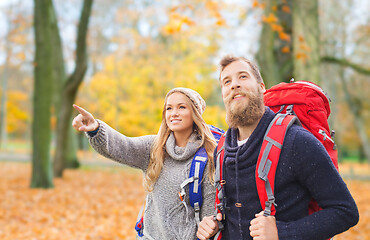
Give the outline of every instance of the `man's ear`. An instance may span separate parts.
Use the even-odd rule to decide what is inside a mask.
[[[259,84],[261,89],[261,92],[264,93],[266,92],[265,85],[263,82]]]

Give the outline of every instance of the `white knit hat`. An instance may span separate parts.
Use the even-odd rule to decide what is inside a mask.
[[[171,90],[167,93],[166,98],[170,95],[175,92],[179,92],[184,94],[185,95],[193,102],[200,115],[202,115],[205,109],[206,105],[205,101],[204,100],[200,95],[199,93],[193,90],[188,88],[179,87]]]

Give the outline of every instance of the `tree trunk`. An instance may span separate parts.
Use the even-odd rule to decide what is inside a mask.
[[[354,126],[356,130],[359,135],[361,144],[364,151],[363,152],[370,164],[370,147],[366,129],[366,124],[362,115],[363,105],[362,101],[356,100],[356,96],[350,93],[348,84],[346,80],[345,73],[345,67],[349,67],[353,68],[354,64],[347,64],[350,62],[343,60],[336,59],[339,61],[333,61],[334,58],[325,57],[327,58],[329,63],[340,63],[340,82],[342,86],[344,94],[345,102],[348,104],[350,112],[352,113],[354,121]],[[355,70],[362,67],[356,65]]]
[[[57,121],[57,127],[63,119],[61,105],[62,107],[63,89],[65,84],[67,80],[63,52],[63,48],[58,26],[57,19],[54,7],[53,6],[52,17],[53,18],[52,25],[52,41],[54,45],[53,50],[53,55],[54,59],[53,70],[54,78],[55,82],[53,103],[55,107],[55,113]],[[58,127],[55,131],[56,139],[57,137],[56,146],[56,150],[54,154],[54,159],[53,163],[54,171],[54,176],[58,177],[62,176],[56,170],[61,166],[65,166],[69,156],[72,156],[73,160],[78,162],[76,154],[70,153],[68,147],[70,144],[66,146],[62,149],[58,146],[60,137],[67,137],[66,142],[71,142],[68,134],[60,136],[61,131],[58,131]],[[63,155],[59,155],[62,153],[69,153]]]
[[[275,48],[276,34],[268,23],[264,22],[262,27],[262,31],[259,42],[260,44],[258,52],[256,57],[258,62],[260,66],[260,71],[265,83],[266,87],[272,86],[283,80],[281,76],[280,71],[275,53]],[[262,1],[265,5],[264,12],[265,16],[269,16],[269,14],[273,12],[271,8],[276,4],[276,0],[266,0]]]
[[[294,67],[294,76],[296,80],[308,80],[320,84],[320,63],[319,40],[318,10],[318,0],[302,0],[300,1],[293,1],[293,11],[292,15],[293,19],[293,45]]]
[[[8,76],[9,56],[9,52],[8,48],[9,48],[8,44],[8,39],[7,37],[6,44],[6,59],[3,71],[2,82],[1,87],[2,85],[1,94],[0,117],[0,138],[1,136],[0,144],[0,148],[5,148],[5,147],[7,143],[7,96]]]
[[[262,32],[260,43],[260,47],[257,54],[257,58],[258,64],[260,68],[261,75],[264,80],[266,87],[270,87],[278,83],[283,81],[279,68],[276,57],[273,50],[274,34],[269,27],[264,26]]]
[[[63,89],[63,93],[60,112],[60,119],[58,119],[57,127],[56,142],[56,148],[54,162],[54,173],[56,177],[62,177],[64,169],[66,169],[68,165],[73,165],[71,164],[67,164],[68,162],[67,158],[69,153],[69,144],[72,132],[70,127],[71,123],[71,119],[73,108],[72,110],[72,105],[74,102],[77,91],[71,92],[67,92],[66,89]]]
[[[268,88],[280,82],[288,81],[292,76],[293,69],[291,52],[283,52],[281,48],[286,47],[291,48],[291,42],[279,38],[277,31],[273,30],[271,24],[264,22],[260,39],[260,44],[258,52],[256,56],[258,62],[261,68],[260,71],[266,86]],[[287,34],[291,34],[292,24],[292,18],[290,13],[282,11],[277,0],[265,0],[261,2],[265,4],[264,13],[265,17],[271,14],[277,15],[278,20],[277,24],[285,29],[282,31]],[[284,6],[286,7],[291,5],[291,0],[288,0]],[[273,8],[279,9],[275,12]]]
[[[347,84],[344,78],[343,73],[341,76],[341,80],[343,87],[344,92],[346,101],[349,105],[349,109],[352,113],[354,118],[354,126],[358,133],[364,150],[364,153],[369,163],[370,163],[370,147],[369,140],[367,135],[366,126],[367,126],[364,120],[364,117],[361,116],[361,113],[362,105],[360,101],[357,101],[352,97]]]
[[[56,143],[56,149],[54,161],[54,173],[56,177],[62,177],[64,169],[69,165],[76,165],[76,163],[72,163],[73,159],[77,159],[76,155],[70,154],[73,149],[68,147],[68,142],[73,135],[71,130],[72,106],[74,102],[77,94],[78,88],[80,85],[87,69],[87,47],[86,38],[93,0],[84,0],[83,8],[82,9],[78,28],[75,70],[64,85],[61,95],[61,106],[57,124]],[[68,160],[68,156],[73,156]]]
[[[5,62],[2,76],[1,93],[0,117],[0,148],[4,148],[6,146],[8,137],[7,130],[7,103],[8,99],[7,95],[8,87],[8,78],[10,57],[12,53],[10,43],[10,35],[12,31],[13,25],[12,27],[12,23],[9,19],[7,23],[8,29],[5,39]],[[12,10],[13,6],[12,5],[10,10],[12,13]]]
[[[34,19],[35,41],[36,49],[35,53],[34,82],[34,87],[32,137],[32,171],[31,188],[53,188],[52,167],[50,157],[51,123],[50,123],[53,83],[52,47],[51,36],[50,21],[51,19],[50,10],[52,6],[51,0],[34,0]]]
[[[341,84],[343,87],[344,94],[345,96],[345,100],[349,106],[349,109],[353,115],[355,121],[354,126],[356,130],[359,135],[361,144],[364,151],[364,154],[370,164],[370,144],[366,129],[367,125],[364,118],[361,113],[362,108],[361,101],[356,101],[349,91],[349,87],[345,79],[344,75],[344,71],[342,68],[340,78]],[[324,56],[321,61],[325,62],[339,65],[343,68],[348,67],[361,74],[370,75],[370,69],[360,65],[351,62],[343,58],[338,58],[330,56]]]
[[[76,132],[73,128],[70,127],[69,130],[70,131],[69,135],[69,139],[68,141],[66,162],[65,166],[66,168],[75,169],[80,167],[80,164],[77,157],[78,143],[78,136]],[[71,123],[72,121],[72,117],[70,121]]]

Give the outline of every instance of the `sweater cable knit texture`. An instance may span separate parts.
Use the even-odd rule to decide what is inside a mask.
[[[144,231],[148,233],[153,239],[158,240],[168,239],[175,240],[191,240],[196,239],[197,226],[194,214],[194,210],[190,205],[188,188],[186,192],[185,200],[188,206],[188,212],[177,195],[180,190],[180,184],[188,177],[192,160],[200,144],[199,136],[195,133],[191,135],[186,147],[180,147],[176,146],[173,132],[166,141],[166,151],[163,168],[158,179],[155,184],[153,191],[147,194],[144,215]],[[149,135],[138,137],[127,137],[113,129],[103,122],[98,119],[99,125],[99,130],[95,136],[87,135],[93,148],[102,155],[106,157],[129,166],[141,169],[145,173],[149,163],[151,147],[156,135]],[[201,208],[201,218],[212,215],[214,211],[215,189],[208,179],[208,168],[206,167],[202,184],[203,204]],[[143,239],[150,239],[144,235]]]

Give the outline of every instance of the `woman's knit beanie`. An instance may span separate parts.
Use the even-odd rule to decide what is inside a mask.
[[[170,95],[175,92],[179,92],[182,93],[188,97],[194,104],[199,114],[202,115],[205,109],[206,105],[205,101],[204,100],[200,95],[199,93],[193,90],[188,88],[179,87],[171,90],[167,93],[166,98]]]

